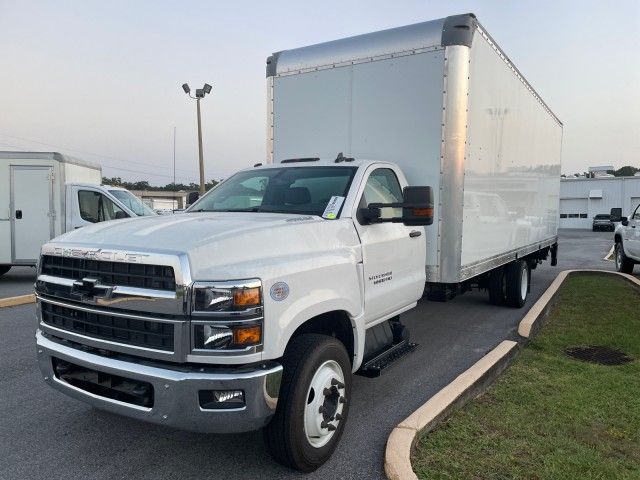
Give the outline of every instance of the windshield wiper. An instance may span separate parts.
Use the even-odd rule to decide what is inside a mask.
[[[214,210],[212,211],[225,212],[257,212],[261,211],[259,206],[255,206],[255,207],[244,208],[238,209],[230,209],[218,210]]]
[[[256,212],[260,211],[260,207],[257,206],[255,207],[236,209],[208,209],[202,208],[190,211],[190,213],[197,212]]]

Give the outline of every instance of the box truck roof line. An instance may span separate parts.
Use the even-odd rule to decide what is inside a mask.
[[[82,166],[99,170],[101,170],[101,165],[97,163],[87,161],[68,155],[63,155],[57,152],[31,152],[9,151],[0,151],[0,160],[5,159],[9,160],[12,159],[32,159],[53,160],[58,162]]]
[[[558,124],[562,123],[477,19],[473,12],[444,18],[346,38],[294,49],[276,52],[267,58],[266,77],[277,77],[385,59],[391,57],[422,53],[457,45],[471,47],[476,30],[483,37],[537,99]]]

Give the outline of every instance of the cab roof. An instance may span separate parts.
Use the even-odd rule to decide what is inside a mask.
[[[358,159],[348,158],[345,160],[340,161],[324,159],[316,159],[302,158],[300,159],[288,159],[278,162],[262,164],[257,164],[253,167],[257,169],[274,168],[314,167],[357,167],[367,166],[371,164],[389,163],[390,162],[362,159]]]

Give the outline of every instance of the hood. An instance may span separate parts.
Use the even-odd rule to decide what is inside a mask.
[[[151,217],[142,217],[103,222],[69,232],[53,240],[52,244],[76,245],[86,247],[172,254],[188,254],[193,280],[212,278],[241,278],[245,275],[255,276],[258,264],[263,269],[283,256],[303,258],[316,252],[346,248],[350,250],[360,245],[351,219],[328,220],[315,216],[242,212],[203,212]]]

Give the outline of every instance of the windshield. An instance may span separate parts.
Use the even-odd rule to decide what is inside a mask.
[[[110,193],[138,216],[147,216],[156,215],[154,211],[146,205],[137,197],[127,190],[117,190],[109,190]]]
[[[599,214],[595,216],[595,219],[607,220],[610,219],[610,215],[606,214]]]
[[[223,182],[194,204],[188,211],[241,211],[322,215],[332,196],[346,197],[357,167],[330,167],[297,167],[279,168],[240,172]]]

